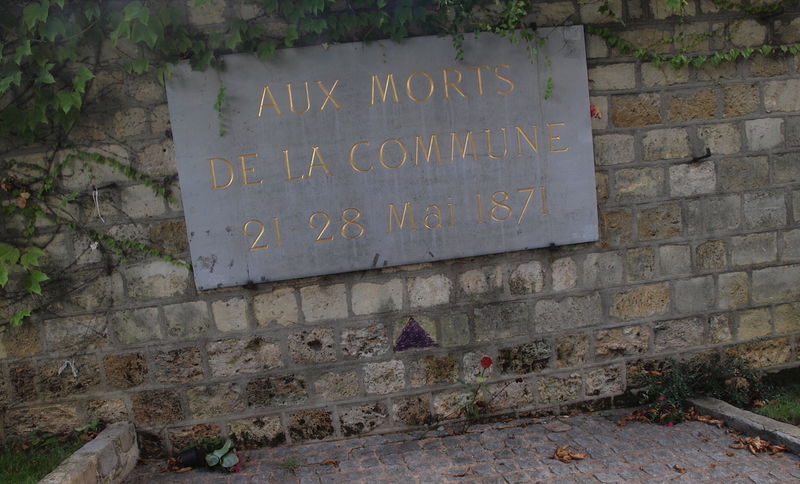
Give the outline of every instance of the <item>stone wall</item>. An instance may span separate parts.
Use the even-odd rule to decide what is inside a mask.
[[[763,369],[795,366],[800,350],[800,57],[762,58],[694,69],[660,68],[620,56],[601,39],[587,35],[591,100],[604,116],[593,120],[601,240],[593,243],[201,292],[195,290],[191,272],[157,259],[122,261],[91,247],[88,240],[63,229],[48,236],[51,268],[62,273],[66,295],[40,319],[17,329],[3,328],[0,340],[0,394],[5,438],[36,429],[60,430],[94,418],[135,421],[144,453],[178,448],[199,437],[224,433],[241,445],[273,445],[388,431],[457,416],[465,394],[458,378],[473,379],[482,354],[495,357],[490,387],[502,390],[494,403],[495,411],[524,413],[585,403],[607,403],[623,393],[641,361],[711,352],[737,354]],[[77,133],[94,149],[111,154],[179,190],[164,89],[149,77],[123,75],[118,51],[105,50],[106,68],[95,81],[94,115]],[[75,166],[66,186],[84,191],[74,212],[94,227],[150,244],[189,260],[181,203],[167,203],[147,189],[107,169]],[[707,31],[727,16],[708,1],[689,1],[694,21],[679,27],[657,6],[664,2],[624,2],[625,38],[642,43],[685,31]],[[796,14],[783,14],[764,23],[746,21],[732,38],[734,45],[800,41],[800,21]],[[594,4],[559,1],[539,4],[538,25],[602,21]],[[393,351],[395,339],[412,316],[440,346],[422,350]],[[244,7],[214,0],[190,18],[203,26]],[[69,358],[78,372],[57,370]],[[98,204],[93,200],[91,187],[98,187]]]

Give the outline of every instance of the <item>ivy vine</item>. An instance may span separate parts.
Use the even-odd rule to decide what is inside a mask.
[[[170,200],[169,181],[152,178],[115,158],[88,152],[74,131],[92,110],[94,84],[101,69],[104,51],[116,46],[123,55],[122,68],[130,75],[152,75],[162,83],[170,76],[172,64],[186,59],[194,69],[222,68],[222,55],[233,52],[249,53],[266,60],[279,48],[302,45],[386,39],[400,40],[413,35],[451,35],[454,45],[454,57],[463,57],[462,43],[466,33],[484,31],[506,36],[511,42],[525,42],[533,59],[542,43],[529,21],[537,5],[531,0],[242,0],[242,4],[253,8],[250,14],[201,29],[188,23],[181,1],[147,0],[112,2],[97,0],[5,0],[0,7],[0,150],[0,202],[6,236],[0,245],[0,307],[7,305],[13,292],[26,300],[15,308],[9,322],[17,326],[46,300],[39,298],[51,277],[39,267],[44,253],[34,241],[44,222],[80,233],[97,244],[98,249],[123,258],[140,254],[157,256],[174,263],[186,264],[137,241],[118,238],[82,223],[68,209],[85,196],[85,190],[68,190],[62,180],[66,166],[106,166],[130,180],[148,186],[158,195]],[[700,34],[680,34],[662,41],[681,45],[673,54],[658,53],[653,46],[639,46],[621,38],[617,32],[623,18],[605,2],[598,7],[612,22],[601,25],[586,25],[587,31],[603,38],[613,48],[644,61],[680,68],[690,65],[696,67],[760,55],[793,54],[800,52],[800,44],[773,44],[698,54],[690,51],[697,43],[715,36],[727,39],[743,18],[765,18],[780,13],[800,0],[759,3],[712,0],[720,8],[739,13],[720,29]],[[225,132],[224,113],[225,91],[222,87],[213,101],[219,118],[220,136]],[[666,7],[680,19],[687,5],[686,0],[664,0]],[[7,155],[34,148],[47,150],[38,160]],[[189,9],[214,7],[212,0],[195,0]],[[550,78],[547,84],[547,95],[556,87]]]

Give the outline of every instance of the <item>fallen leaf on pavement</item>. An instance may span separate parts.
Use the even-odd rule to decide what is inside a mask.
[[[731,457],[735,454],[731,451],[727,451],[726,454],[729,457]]]
[[[723,420],[715,419],[708,415],[699,415],[694,407],[690,407],[685,413],[684,417],[688,421],[699,421],[710,425],[714,425],[718,428],[722,428],[725,424]]]
[[[329,458],[330,459],[326,459],[320,462],[321,465],[332,465],[337,468],[339,467],[339,462],[338,460]]]
[[[454,477],[464,477],[468,475],[472,475],[473,474],[472,467],[470,466],[468,466],[466,470],[462,473],[458,474],[455,474]]]
[[[568,445],[562,445],[564,446],[557,447],[552,457],[550,458],[566,463],[570,462],[572,460],[581,460],[586,458],[587,454],[585,453],[580,453],[570,450]]]
[[[683,474],[687,472],[688,471],[684,468],[676,464],[676,465],[673,466],[676,471],[681,474]]]
[[[731,446],[733,448],[742,449],[746,448],[754,455],[764,452],[768,452],[772,455],[780,455],[788,449],[784,446],[774,444],[766,440],[756,436],[757,437],[750,437],[738,438],[737,443]]]
[[[192,467],[184,467],[174,471],[177,473],[182,473],[187,472],[192,470]]]

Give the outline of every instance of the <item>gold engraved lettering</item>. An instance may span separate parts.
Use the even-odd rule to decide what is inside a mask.
[[[406,148],[402,141],[398,139],[388,139],[383,141],[380,147],[379,152],[379,161],[381,165],[388,169],[396,169],[402,167],[406,161],[408,153]],[[402,152],[402,157],[398,164],[394,165],[390,165],[386,163],[384,155],[384,150],[386,146],[389,142],[397,144],[400,148]]]
[[[327,176],[332,176],[328,166],[324,160],[322,154],[319,150],[319,146],[312,146],[312,152],[307,176],[311,178],[314,167],[319,166],[323,168]],[[319,163],[314,163],[317,158],[319,159]]]
[[[234,169],[233,164],[229,161],[225,159],[221,158],[208,158],[211,175],[212,189],[223,189],[228,187],[232,184],[234,177]],[[217,180],[215,164],[218,161],[224,163],[228,171],[228,177],[226,183],[223,185],[219,185]]]
[[[444,98],[448,100],[449,96],[448,87],[451,87],[463,97],[467,97],[467,95],[460,89],[459,85],[462,80],[462,73],[458,69],[454,68],[445,68],[442,70],[444,89]],[[455,81],[448,81],[448,71],[453,72],[458,75]]]
[[[299,111],[295,110],[293,99],[293,94],[291,82],[286,84],[288,95],[288,100],[290,111],[296,114],[304,114],[310,110],[310,95],[308,85],[307,80],[304,84],[307,105],[304,111]]]
[[[527,188],[523,188],[517,189],[517,193],[528,193],[525,203],[523,207],[522,211],[519,216],[517,222],[518,225],[521,224],[526,212],[535,192],[536,188],[534,187]]]
[[[448,225],[450,226],[454,226],[454,204],[452,203],[448,203],[448,215],[449,221]]]
[[[484,217],[483,215],[482,198],[480,193],[478,193],[474,196],[476,197],[476,202],[478,219],[478,223],[480,224],[485,223]]]
[[[305,178],[305,175],[301,175],[294,178],[292,175],[289,157],[288,149],[282,150],[284,157],[284,161],[286,176],[286,180],[289,181],[301,180]]]
[[[544,216],[548,216],[547,198],[546,191],[544,186],[539,187],[540,191],[540,195],[542,204],[542,215]]]
[[[435,152],[436,162],[439,164],[443,163],[439,144],[438,135],[432,134],[428,146],[426,147],[422,136],[416,136],[415,145],[415,166],[418,166],[419,160],[420,149],[422,149],[426,162],[430,162],[430,161],[435,146]]]
[[[259,185],[263,183],[263,179],[259,179],[258,181],[249,182],[247,174],[250,173],[254,173],[254,167],[246,167],[246,157],[258,157],[258,154],[253,153],[251,154],[246,154],[240,155],[240,162],[242,174],[242,185]]]
[[[274,98],[268,85],[264,85],[262,92],[258,113],[257,117],[260,118],[262,115],[262,111],[264,107],[272,107],[278,115],[282,115],[282,113]],[[270,103],[264,105],[264,101],[268,96]]]
[[[335,89],[339,81],[337,78],[334,82],[329,91],[320,80],[315,82],[321,90],[322,90],[326,97],[319,110],[320,111],[324,110],[326,105],[329,100],[333,103],[334,107],[338,110],[342,108],[342,107],[332,95],[333,90]]]
[[[255,223],[259,226],[259,230],[257,235],[251,246],[249,250],[253,251],[267,249],[269,248],[266,242],[262,245],[258,245],[259,240],[263,235],[265,231],[264,223],[258,220],[252,219],[245,222],[242,227],[242,232],[245,237],[251,237],[255,235],[248,232],[248,227],[251,223]]]
[[[428,100],[432,95],[434,91],[434,82],[430,75],[423,71],[415,71],[409,75],[406,81],[406,93],[409,98],[414,101],[419,102],[423,102]],[[412,81],[416,75],[420,75],[424,76],[427,80],[428,84],[428,92],[426,96],[422,98],[416,97],[413,92],[411,86]]]
[[[413,211],[410,202],[406,201],[403,205],[402,217],[393,203],[389,203],[388,226],[388,233],[393,233],[393,220],[401,231],[403,229],[406,221],[406,215],[408,215],[409,227],[411,231],[417,231],[417,227],[414,220]]]
[[[361,237],[365,231],[365,226],[357,221],[361,215],[360,211],[355,208],[347,208],[342,211],[341,218],[343,223],[340,229],[340,235],[346,239],[353,239]],[[351,234],[348,229],[353,226],[356,230],[355,234]]]
[[[352,145],[350,149],[348,158],[350,166],[357,172],[365,173],[370,171],[373,169],[373,165],[370,165],[367,169],[362,169],[357,166],[355,162],[354,155],[356,150],[360,145],[364,145],[369,146],[370,143],[366,141],[359,141]]]
[[[502,202],[508,201],[509,195],[506,191],[497,191],[492,194],[491,200],[493,205],[490,212],[492,220],[500,222],[508,219],[512,214],[512,210],[510,206]],[[504,212],[504,215],[500,212]]]
[[[554,140],[561,140],[560,136],[553,135],[553,126],[566,126],[566,123],[562,122],[555,123],[546,123],[548,131],[549,145],[549,152],[565,152],[570,149],[567,147],[559,149],[555,149]]]
[[[424,226],[429,229],[437,228],[442,227],[441,212],[438,206],[434,204],[426,207],[426,215],[424,218]],[[435,219],[435,224],[431,221]]]
[[[371,95],[371,105],[375,105],[375,94],[377,89],[379,95],[382,102],[386,103],[386,98],[389,92],[389,88],[391,85],[391,90],[393,95],[394,103],[399,105],[399,100],[393,76],[391,73],[387,75],[385,84],[382,88],[378,76],[373,74],[372,76]]]
[[[319,229],[320,231],[315,240],[315,242],[327,242],[333,240],[333,235],[324,238],[324,235],[330,225],[330,216],[325,212],[315,212],[310,215],[308,219],[308,226],[312,229],[316,230]],[[323,217],[325,221],[323,226],[321,229],[317,226],[314,224],[314,218],[318,215]]]
[[[499,79],[507,83],[509,86],[508,90],[502,91],[499,89],[496,90],[497,93],[502,95],[509,94],[513,91],[515,86],[512,80],[499,73],[499,69],[502,68],[510,69],[510,66],[507,64],[500,64],[495,66],[494,71],[495,76]]]
[[[483,96],[483,84],[482,80],[481,69],[490,69],[490,67],[485,65],[480,65],[476,66],[468,66],[469,69],[475,70],[476,74],[478,91],[479,96]]]
[[[486,138],[487,152],[488,156],[493,159],[498,159],[506,157],[508,152],[508,146],[507,141],[506,128],[501,128],[503,136],[503,151],[501,155],[497,155],[493,154],[491,139],[491,130],[487,129],[485,131]]]
[[[531,139],[521,126],[515,126],[515,130],[516,134],[518,150],[518,156],[522,156],[522,139],[524,139],[533,150],[534,152],[538,153],[538,131],[536,125],[532,125],[532,129],[533,141]]]
[[[273,217],[273,225],[275,233],[276,238],[276,242],[275,247],[280,249],[282,245],[281,242],[280,224],[279,217]]]
[[[467,131],[464,144],[462,143],[460,137],[457,132],[451,132],[451,162],[455,160],[456,146],[457,144],[461,155],[462,159],[466,158],[467,149],[468,145],[472,151],[472,159],[477,161],[477,150],[472,131]]]

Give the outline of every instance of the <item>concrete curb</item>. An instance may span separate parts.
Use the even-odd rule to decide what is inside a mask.
[[[119,422],[108,426],[94,439],[87,443],[59,465],[56,469],[39,481],[39,484],[76,484],[119,483],[131,472],[136,465],[139,455],[135,428],[131,422]]]
[[[744,410],[740,409],[720,400],[712,398],[697,398],[688,400],[700,414],[709,414],[715,418],[724,420],[728,426],[743,432],[759,436],[773,443],[786,446],[792,453],[800,455],[800,428],[781,422]]]

